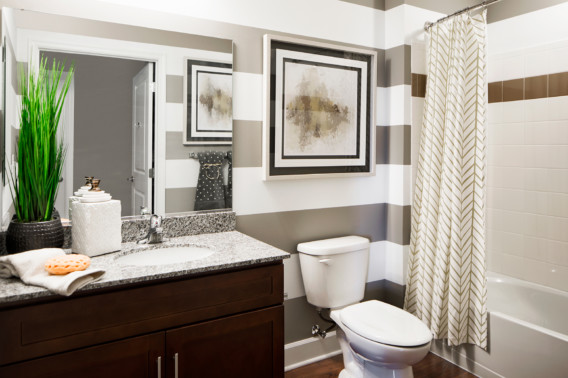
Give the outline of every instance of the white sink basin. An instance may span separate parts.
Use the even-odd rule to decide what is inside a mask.
[[[158,265],[163,265],[181,263],[205,258],[216,252],[205,247],[191,246],[184,247],[175,247],[152,249],[139,252],[135,252],[115,259],[117,263],[123,265],[145,266]]]

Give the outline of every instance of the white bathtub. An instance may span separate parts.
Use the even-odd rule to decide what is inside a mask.
[[[469,345],[450,349],[444,342],[436,341],[432,346],[432,351],[482,377],[541,378],[568,377],[568,293],[509,277],[489,272],[488,277],[489,343],[488,352]]]

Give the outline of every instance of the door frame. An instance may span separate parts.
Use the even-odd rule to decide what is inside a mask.
[[[151,128],[153,121],[152,117],[153,97],[152,78],[154,75],[154,63],[148,61],[143,68],[132,78],[132,123],[131,127],[132,131],[132,154],[131,158],[132,164],[130,177],[134,179],[131,182],[131,207],[134,214],[138,210],[136,206],[137,179],[139,174],[136,171],[136,162],[137,150],[140,146],[136,142],[136,133],[137,127],[136,123],[137,105],[135,82],[142,75],[145,82],[148,78],[147,87],[144,96],[146,100],[144,106],[144,115],[148,123],[145,126],[145,137],[142,148],[148,153],[152,151],[152,139],[151,137],[152,131],[148,129],[148,124]],[[151,199],[153,186],[151,181],[152,177],[148,177],[144,185],[146,191],[145,198],[145,202],[142,206],[152,212],[152,204],[147,201]],[[146,97],[149,93],[148,99]],[[147,165],[148,161],[144,163]],[[145,168],[150,169],[150,167]]]
[[[73,173],[74,163],[73,159],[69,159],[68,156],[73,156],[74,152],[74,102],[75,92],[74,88],[75,82],[75,78],[73,77],[70,82],[69,88],[66,97],[62,114],[66,114],[69,118],[63,120],[64,122],[59,124],[58,131],[63,136],[63,140],[66,141],[66,157],[64,162],[63,173],[64,179],[58,190],[58,196],[62,191],[68,196],[74,195],[73,182]],[[66,198],[62,199],[63,209],[59,208],[62,213],[61,216],[64,218],[69,218],[69,202]],[[68,75],[68,72],[63,72],[61,76],[59,84],[64,83]],[[60,131],[59,127],[64,126],[63,130]],[[53,71],[48,71],[53,75]]]
[[[152,198],[152,205],[156,214],[165,214],[166,163],[165,158],[166,140],[166,55],[142,47],[147,44],[116,40],[105,40],[104,48],[100,43],[100,38],[96,38],[65,34],[61,41],[54,41],[50,39],[41,39],[34,36],[28,39],[29,62],[28,69],[36,72],[39,68],[40,51],[46,51],[64,53],[72,53],[143,61],[154,64],[154,79],[155,86],[154,99],[154,127],[148,129],[149,139],[153,144],[153,164],[149,161],[149,167],[154,169],[154,177],[152,178],[153,194],[149,193],[148,198]],[[95,44],[92,40],[98,40],[99,44]]]

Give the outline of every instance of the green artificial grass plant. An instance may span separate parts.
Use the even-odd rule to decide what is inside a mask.
[[[37,73],[31,71],[27,77],[21,69],[21,93],[20,126],[19,139],[17,145],[17,165],[10,170],[10,186],[17,222],[38,222],[51,220],[65,157],[65,148],[62,139],[57,138],[57,130],[64,102],[74,71],[74,65],[70,67],[68,74],[58,93],[58,89],[65,65],[54,60],[51,69],[47,64],[47,58],[42,58]]]

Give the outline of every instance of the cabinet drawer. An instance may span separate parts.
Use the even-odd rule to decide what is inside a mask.
[[[0,365],[146,333],[272,305],[283,303],[283,265],[279,264],[233,272],[217,274],[178,281],[145,286],[89,296],[0,311]]]

